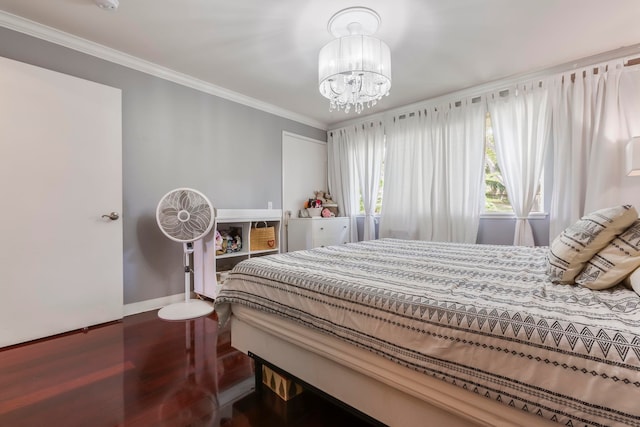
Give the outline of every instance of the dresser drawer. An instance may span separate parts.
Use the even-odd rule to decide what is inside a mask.
[[[343,234],[348,228],[348,219],[343,220],[336,220],[314,221],[312,225],[312,231],[316,236],[339,235]]]
[[[340,217],[336,218],[289,219],[288,232],[289,251],[343,244],[350,243],[349,218]]]

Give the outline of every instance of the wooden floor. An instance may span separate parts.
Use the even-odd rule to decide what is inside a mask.
[[[365,422],[307,391],[285,403],[267,389],[257,394],[253,389],[253,365],[251,359],[231,348],[229,330],[219,330],[215,313],[208,317],[182,322],[169,322],[158,319],[155,311],[127,317],[122,321],[0,350],[0,426],[92,426],[218,426],[222,427],[297,426],[303,427],[366,426]]]

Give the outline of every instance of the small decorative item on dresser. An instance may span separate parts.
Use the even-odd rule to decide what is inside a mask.
[[[309,214],[310,217],[319,217],[321,214],[322,208],[320,207],[314,207],[312,208],[308,208],[306,209]]]
[[[333,217],[335,216],[331,210],[327,207],[325,207],[322,209],[321,216],[324,218],[328,218]]]
[[[276,244],[275,227],[269,225],[264,221],[254,223],[250,231],[250,247],[251,251],[260,250],[271,250],[277,248]],[[258,227],[258,224],[264,224],[264,227]]]

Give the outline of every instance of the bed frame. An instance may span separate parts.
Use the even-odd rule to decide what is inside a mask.
[[[551,426],[557,424],[530,413],[487,398],[436,378],[419,373],[357,347],[269,314],[238,305],[232,305],[231,330],[233,347],[248,354],[256,355],[259,360],[264,360],[355,409],[389,426],[408,426],[427,421],[429,425],[464,426],[476,425],[485,426]]]

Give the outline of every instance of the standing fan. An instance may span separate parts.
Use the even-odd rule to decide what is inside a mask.
[[[175,303],[162,308],[158,313],[159,317],[166,320],[185,320],[207,315],[213,311],[213,306],[205,301],[190,298],[191,290],[191,275],[190,256],[193,252],[193,242],[207,235],[213,226],[215,215],[214,209],[206,196],[196,190],[185,188],[178,188],[167,193],[159,202],[156,213],[157,223],[162,232],[170,239],[184,244],[185,302]]]

